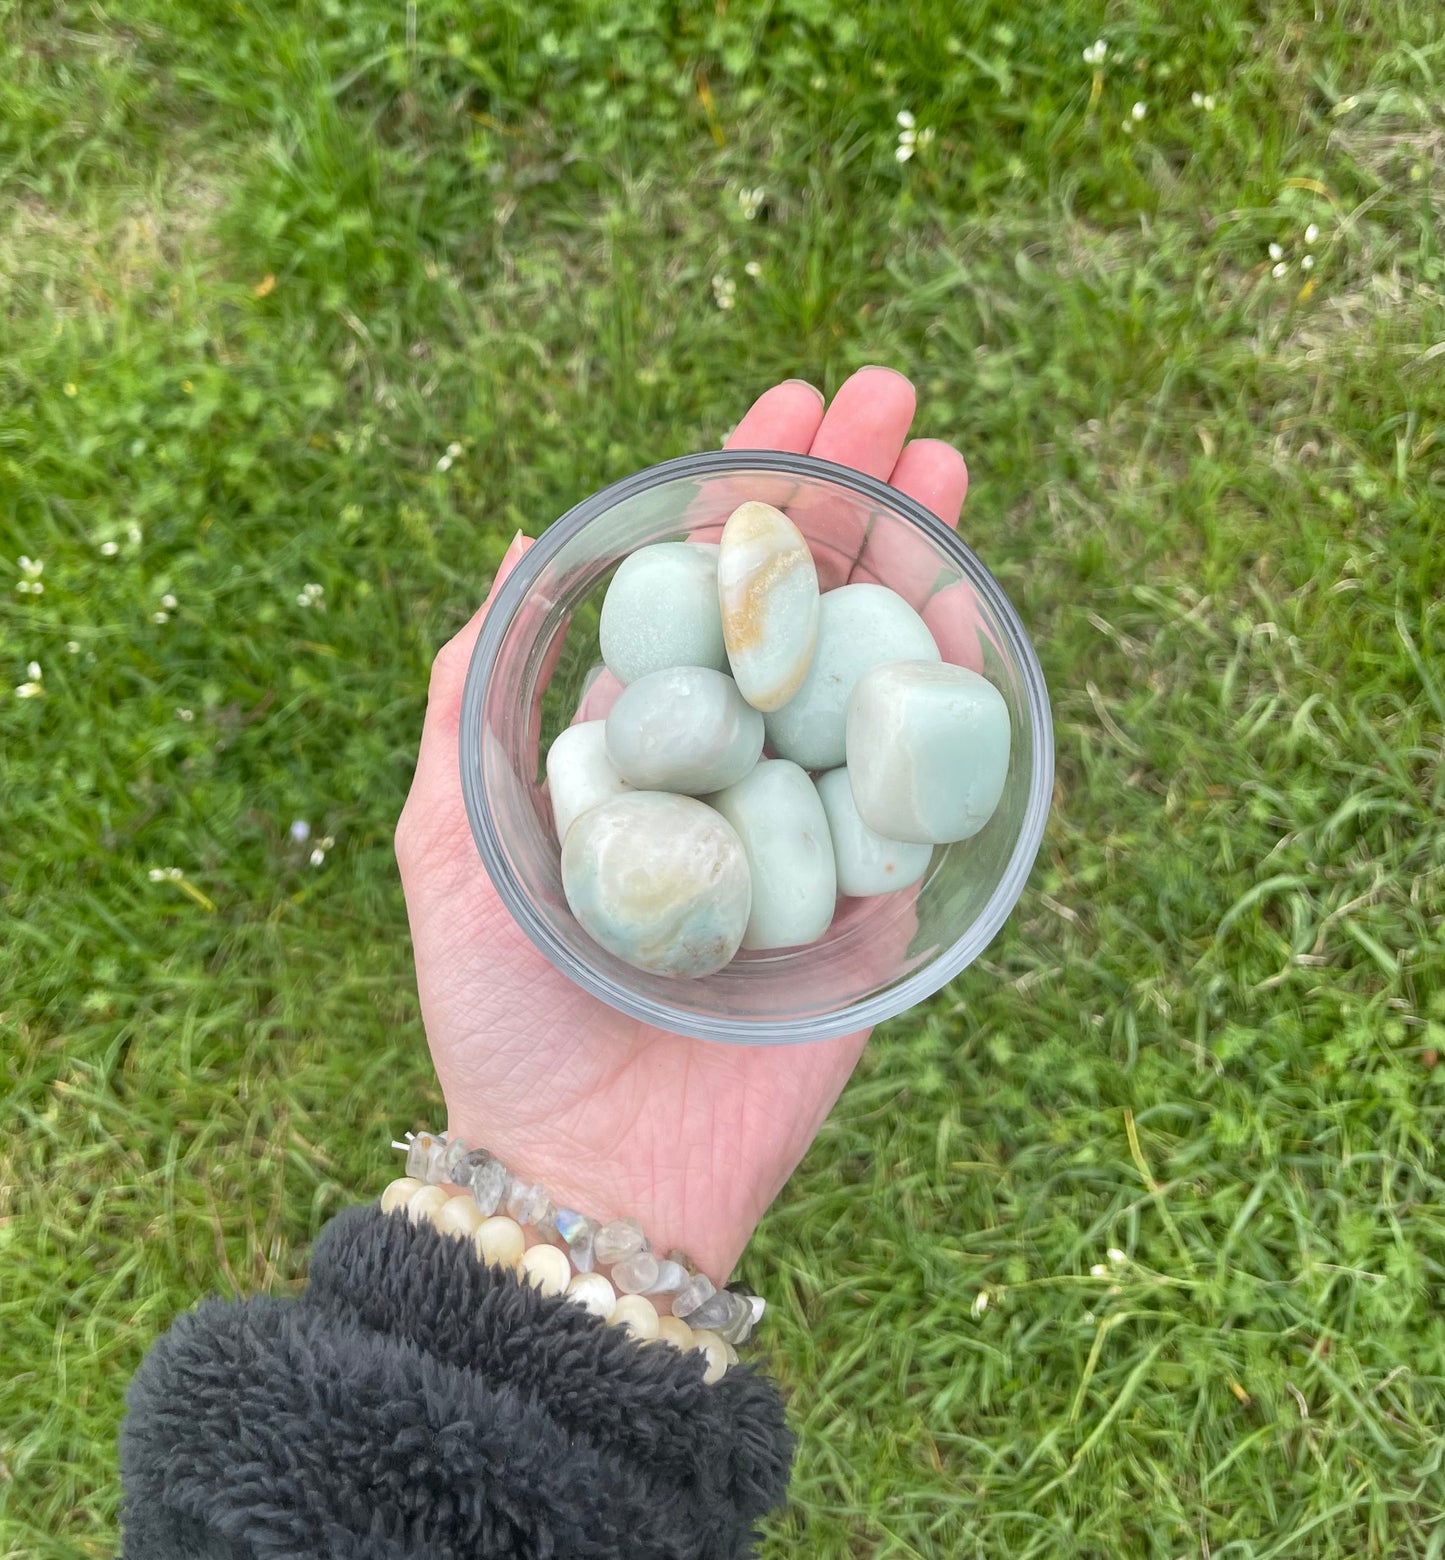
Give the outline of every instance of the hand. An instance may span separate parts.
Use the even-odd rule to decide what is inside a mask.
[[[717,1282],[726,1280],[757,1222],[808,1147],[860,1056],[868,1032],[794,1047],[749,1047],[698,1041],[648,1027],[583,993],[552,967],[515,924],[493,889],[473,844],[458,780],[458,725],[464,678],[486,605],[435,658],[416,775],[396,832],[396,847],[412,932],[423,1020],[448,1110],[447,1131],[496,1154],[516,1173],[542,1183],[556,1200],[603,1220],[637,1217],[659,1251],[679,1245]],[[808,452],[890,482],[956,525],[968,484],[965,463],[953,447],[935,440],[905,442],[916,404],[912,385],[893,370],[867,367],[849,378],[826,411],[819,392],[795,380],[780,384],[759,397],[728,441],[728,448]],[[526,549],[519,539],[502,563],[492,592]]]

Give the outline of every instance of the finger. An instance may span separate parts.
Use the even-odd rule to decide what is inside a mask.
[[[914,412],[916,399],[911,383],[901,374],[888,368],[872,367],[859,370],[840,387],[821,423],[809,451],[812,456],[847,466],[884,481],[888,478],[899,458]],[[810,541],[823,590],[848,582],[864,545],[870,518],[867,505],[817,488],[799,495],[789,512]]]
[[[819,390],[802,380],[787,380],[771,388],[758,397],[726,441],[724,447],[729,450],[763,449],[807,454],[824,418],[824,397]]]
[[[887,367],[866,367],[856,372],[840,387],[819,426],[808,452],[815,457],[839,463],[886,481],[897,462],[915,412],[916,398],[912,383],[902,374]]]
[[[950,581],[956,574],[930,538],[910,525],[885,522],[873,526],[852,576],[853,580],[885,584],[921,610],[936,589]],[[920,439],[907,444],[890,474],[890,485],[922,504],[952,528],[957,524],[967,490],[968,473],[962,455],[952,446],[940,440]]]

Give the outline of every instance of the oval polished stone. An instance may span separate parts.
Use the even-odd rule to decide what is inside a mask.
[[[970,838],[986,824],[999,803],[1007,776],[1011,735],[1009,711],[1001,693],[981,675],[961,667],[924,661],[907,661],[874,668],[860,680],[849,703],[847,725],[848,770],[859,815],[869,827],[892,839],[922,843],[943,843]]]
[[[719,546],[718,585],[724,637],[732,674],[745,701],[762,712],[777,710],[798,693],[811,663],[818,633],[819,591],[816,568],[802,533],[781,511],[765,503],[751,502],[740,505],[726,521]]]
[[[728,665],[718,598],[718,544],[671,542],[643,547],[622,560],[610,584],[602,606],[599,630],[601,652],[607,667],[624,685],[655,671],[689,664],[726,672]]]
[[[873,666],[897,660],[940,660],[939,651],[921,617],[895,592],[873,584],[852,584],[828,592],[821,597],[817,641],[810,669],[797,694],[784,707],[765,716],[767,743],[776,754],[809,769],[832,769],[845,762],[846,707],[859,678]]]
[[[679,667],[651,673],[626,687],[605,722],[606,753],[619,775],[637,789],[697,795],[730,786],[749,772],[761,754],[764,738],[763,716],[746,704],[732,679],[705,667]]]
[[[606,752],[605,721],[597,720],[576,724],[559,733],[548,750],[546,764],[548,789],[558,841],[562,841],[574,820],[590,808],[634,788],[617,772]]]
[[[566,900],[583,929],[597,942],[629,965],[657,975],[698,978],[726,965],[740,946],[751,906],[751,886],[746,855],[735,831],[718,813],[692,798],[639,790],[604,803],[582,815],[568,832],[560,858]]]
[[[847,767],[828,771],[815,782],[828,822],[836,866],[838,892],[849,897],[871,897],[910,887],[923,876],[931,860],[932,846],[886,838],[867,826],[858,812]]]
[[[708,802],[731,824],[741,841],[752,876],[752,906],[741,946],[750,950],[792,947],[812,942],[828,930],[836,905],[836,878],[831,840],[823,805],[811,780],[801,768],[787,760],[764,760],[741,782],[708,798]]]

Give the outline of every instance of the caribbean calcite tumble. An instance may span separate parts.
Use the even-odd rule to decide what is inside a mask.
[[[702,666],[725,672],[728,664],[718,597],[718,544],[674,542],[654,544],[632,553],[618,567],[603,601],[599,629],[601,654],[608,668],[625,685],[655,671],[681,666]]]
[[[637,789],[699,795],[734,784],[751,770],[761,754],[764,738],[763,717],[745,702],[732,679],[709,668],[686,666],[653,672],[632,683],[622,692],[605,723],[606,754],[618,774]]]
[[[836,866],[838,893],[851,897],[870,897],[905,889],[918,882],[927,869],[932,855],[932,846],[886,838],[870,828],[859,816],[848,771],[845,767],[821,775],[814,781],[827,817]]]
[[[830,925],[836,904],[836,877],[831,840],[823,805],[810,778],[798,765],[785,760],[764,760],[741,782],[709,797],[708,802],[731,824],[741,841],[752,877],[752,904],[742,946],[753,951],[797,946],[819,939]]]
[[[732,674],[744,699],[758,711],[775,711],[798,693],[812,661],[818,631],[819,589],[816,569],[803,534],[781,511],[766,503],[750,502],[737,507],[724,526],[719,546],[718,585],[724,639]]]
[[[859,679],[874,666],[898,660],[940,660],[939,650],[923,620],[902,597],[882,586],[853,583],[826,593],[820,598],[817,640],[809,670],[798,692],[785,705],[765,716],[767,740],[773,752],[807,769],[832,769],[845,762],[847,703]]]
[[[1007,705],[998,689],[980,675],[963,667],[926,661],[905,661],[876,667],[860,679],[849,702],[847,720],[848,771],[858,813],[868,827],[893,840],[921,843],[945,843],[970,838],[986,825],[1000,801],[1008,771],[1011,731]]]
[[[590,808],[634,788],[619,774],[606,752],[606,721],[594,720],[576,724],[559,733],[548,750],[546,764],[548,788],[558,841],[562,841],[574,820]]]
[[[584,931],[603,947],[631,966],[661,976],[699,977],[723,968],[737,952],[748,924],[752,893],[746,855],[735,831],[719,813],[690,797],[637,790],[588,810],[569,829],[561,854],[562,884],[568,904]]]

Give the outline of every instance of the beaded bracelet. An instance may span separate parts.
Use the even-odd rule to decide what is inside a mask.
[[[409,1133],[391,1146],[406,1154],[406,1176],[389,1184],[381,1198],[383,1212],[404,1211],[413,1223],[430,1222],[442,1233],[470,1241],[479,1260],[509,1269],[545,1294],[562,1296],[606,1322],[623,1326],[638,1342],[665,1341],[681,1350],[698,1349],[707,1357],[704,1381],[711,1384],[738,1360],[736,1345],[747,1341],[766,1308],[764,1300],[738,1283],[719,1290],[680,1250],[656,1257],[638,1221],[628,1217],[606,1224],[555,1204],[542,1187],[515,1176],[493,1155],[441,1134]],[[527,1247],[524,1230],[530,1230],[541,1243]],[[657,1308],[670,1296],[670,1316]],[[600,1265],[610,1270],[610,1278],[595,1270]]]

